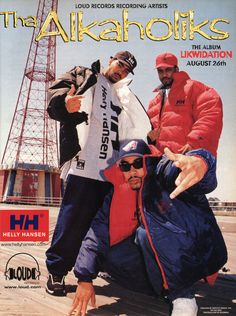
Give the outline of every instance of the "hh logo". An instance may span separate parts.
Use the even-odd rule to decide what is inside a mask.
[[[12,230],[16,230],[16,226],[19,225],[19,228],[22,230],[29,230],[29,229],[32,224],[32,228],[35,230],[38,230],[39,224],[39,215],[33,215],[31,219],[30,216],[31,215],[22,215],[22,214],[18,216],[16,215],[10,215],[10,229]]]
[[[176,105],[184,105],[185,104],[185,100],[183,99],[181,100],[176,100]]]
[[[49,210],[25,210],[19,209],[17,210],[0,210],[0,241],[49,241]]]
[[[82,170],[84,170],[85,166],[85,160],[77,159],[77,164],[76,168]]]

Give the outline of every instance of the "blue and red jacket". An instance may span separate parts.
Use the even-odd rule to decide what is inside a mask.
[[[139,205],[141,210],[142,220],[152,249],[163,278],[163,287],[172,291],[191,285],[200,279],[204,279],[216,273],[227,262],[227,250],[221,233],[205,195],[215,189],[217,184],[215,172],[216,168],[215,158],[205,149],[189,151],[186,155],[199,155],[208,163],[208,170],[202,180],[173,200],[168,197],[175,187],[174,183],[179,173],[179,169],[174,166],[165,156],[159,157],[152,155],[145,156],[145,171],[146,175],[139,193]],[[131,190],[124,181],[123,176],[117,165],[117,163],[104,172],[108,180],[115,186],[105,199],[102,207],[98,212],[82,244],[75,266],[74,271],[79,280],[90,282],[97,276],[99,267],[98,262],[105,259],[110,247],[135,233],[138,223],[134,215],[136,208],[136,192]]]

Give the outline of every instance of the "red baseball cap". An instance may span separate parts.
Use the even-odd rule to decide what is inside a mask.
[[[164,67],[165,68],[171,67],[178,66],[178,61],[177,57],[173,54],[168,52],[161,54],[156,57],[156,68]]]

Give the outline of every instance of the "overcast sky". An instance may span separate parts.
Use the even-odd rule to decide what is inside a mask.
[[[201,0],[195,1],[142,1],[129,0],[119,1],[85,1],[59,0],[58,13],[60,21],[65,31],[69,34],[70,16],[71,12],[83,11],[83,22],[85,26],[96,20],[101,22],[110,19],[116,19],[122,24],[122,9],[92,9],[91,4],[134,4],[151,4],[162,3],[167,4],[168,8],[157,9],[128,9],[129,21],[138,21],[145,27],[151,18],[165,18],[173,23],[174,17],[174,11],[186,12],[194,9],[194,23],[198,24],[209,18],[210,22],[202,29],[207,33],[214,34],[209,31],[209,24],[213,19],[220,18],[229,20],[231,24],[219,23],[215,26],[230,33],[230,37],[225,40],[207,40],[196,33],[194,40],[174,40],[173,35],[170,39],[163,41],[152,41],[145,36],[144,40],[140,40],[138,28],[134,26],[129,27],[129,42],[102,41],[98,42],[85,35],[82,42],[75,41],[66,43],[58,36],[57,41],[57,50],[56,71],[58,76],[76,65],[90,66],[92,62],[98,59],[106,66],[110,56],[119,50],[130,50],[138,60],[138,66],[135,70],[135,74],[131,87],[147,109],[148,101],[154,96],[152,91],[159,83],[154,66],[154,61],[157,54],[168,51],[173,52],[179,59],[179,68],[188,72],[191,78],[200,81],[215,88],[222,97],[224,109],[224,126],[218,153],[218,188],[209,196],[215,196],[223,200],[236,200],[236,170],[235,166],[236,148],[235,144],[236,134],[236,107],[235,103],[236,97],[236,82],[235,78],[236,70],[235,54],[236,50],[236,1],[230,0],[222,1],[218,0],[210,1]],[[7,29],[3,27],[4,18],[1,14],[0,21],[0,120],[1,127],[0,132],[1,141],[0,146],[0,156],[2,156],[14,111],[27,58],[33,29],[19,26],[15,28],[12,27],[12,21]],[[181,51],[192,49],[192,45],[220,45],[222,51],[228,50],[233,51],[233,58],[225,60],[227,65],[217,66],[203,66],[195,67],[187,65],[187,60],[180,58]],[[16,11],[19,16],[36,16],[38,1],[24,0],[0,0],[0,12],[7,11]],[[153,35],[166,34],[166,28],[159,23],[153,26]],[[97,34],[106,28],[115,27],[111,23],[104,26],[97,26],[90,30]],[[81,4],[91,7],[88,9],[79,9],[75,7]]]

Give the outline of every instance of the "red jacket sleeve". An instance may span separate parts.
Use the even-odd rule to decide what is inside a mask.
[[[203,148],[209,150],[212,154],[216,156],[219,140],[221,133],[223,124],[222,121],[223,117],[222,110],[222,102],[220,97],[216,91],[212,88],[208,87],[201,83],[195,81],[192,88],[193,103],[193,115],[194,123],[191,131],[187,137],[187,142],[194,148]]]

